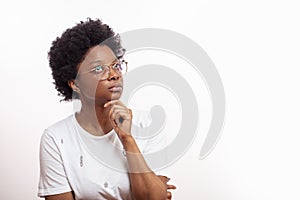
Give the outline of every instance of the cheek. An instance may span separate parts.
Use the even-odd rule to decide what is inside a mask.
[[[111,95],[113,95],[108,91],[107,87],[108,89],[108,86],[102,82],[99,82],[95,90],[95,97],[98,98],[96,97],[100,98],[102,97],[106,99],[111,99]]]
[[[102,99],[109,100],[120,99],[122,94],[121,92],[112,92],[108,90],[109,85],[110,84],[105,82],[107,81],[98,81],[94,79],[82,79],[84,78],[80,79],[79,80],[81,94],[90,99],[98,99],[98,100]]]
[[[109,85],[104,83],[99,82],[99,83],[96,89],[96,93],[95,95],[96,99],[114,100],[117,100],[121,98],[122,92],[112,92],[108,89]]]
[[[79,79],[80,90],[82,94],[83,93],[86,96],[91,97],[91,98],[95,96],[96,90],[98,86],[98,81],[97,81],[90,79]]]

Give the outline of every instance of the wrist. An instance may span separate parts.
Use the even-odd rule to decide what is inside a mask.
[[[122,143],[125,150],[125,151],[132,152],[134,151],[134,148],[136,145],[134,138],[133,139],[132,135],[127,135],[121,139],[121,143]]]
[[[131,134],[126,134],[122,135],[122,139],[121,137],[120,139],[123,145],[125,145],[133,142],[131,141],[134,140]]]

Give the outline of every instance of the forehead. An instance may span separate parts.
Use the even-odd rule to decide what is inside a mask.
[[[104,45],[98,45],[94,47],[93,47],[89,50],[85,56],[84,60],[82,61],[81,66],[89,65],[90,64],[94,62],[99,62],[103,64],[109,64],[115,60],[116,58],[115,54],[113,52],[108,46]]]

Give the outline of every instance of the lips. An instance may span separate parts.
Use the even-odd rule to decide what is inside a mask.
[[[115,84],[111,86],[108,88],[109,91],[114,92],[120,92],[124,89],[123,88],[122,84]]]

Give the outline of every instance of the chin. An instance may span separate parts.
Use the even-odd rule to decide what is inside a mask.
[[[121,98],[122,94],[123,93],[114,93],[107,99],[112,100],[119,100]]]

